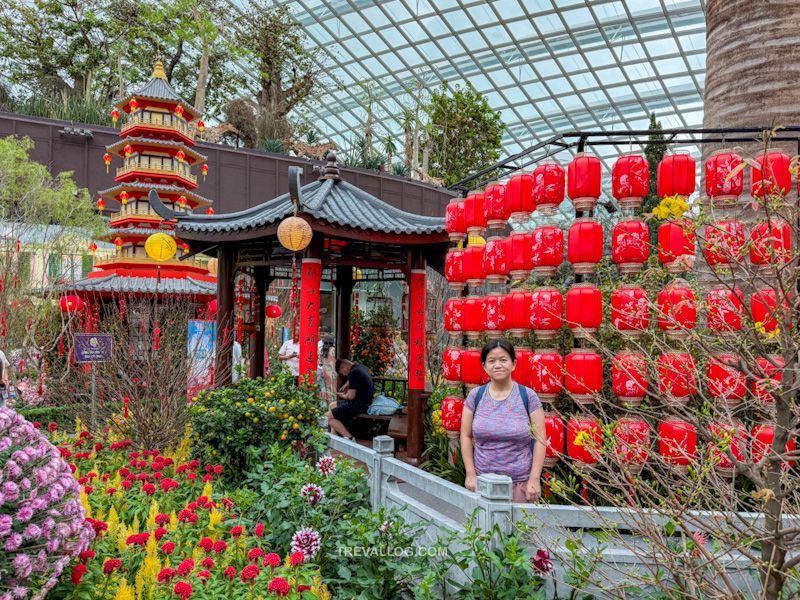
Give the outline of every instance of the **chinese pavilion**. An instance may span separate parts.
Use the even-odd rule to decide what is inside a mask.
[[[156,190],[163,201],[176,213],[191,214],[196,207],[210,207],[211,201],[197,194],[198,180],[192,169],[200,166],[204,180],[209,168],[203,164],[207,158],[196,151],[190,123],[199,119],[200,114],[177,94],[167,80],[162,64],[159,59],[148,83],[140,91],[118,100],[112,115],[116,120],[123,111],[127,118],[120,131],[120,140],[108,147],[104,158],[108,166],[115,154],[125,162],[116,171],[115,186],[99,192],[98,206],[103,210],[106,199],[120,202],[120,210],[111,219],[111,232],[102,238],[118,246],[115,256],[94,261],[95,271],[71,286],[80,295],[104,298],[119,294],[152,298],[183,296],[200,301],[209,301],[216,294],[216,277],[209,273],[207,261],[182,257],[188,254],[189,246],[175,237],[174,224],[161,218],[150,206],[148,195],[151,190]],[[145,242],[154,233],[163,233],[175,243],[176,253],[165,260],[156,261],[145,251]],[[202,131],[202,120],[197,123]]]

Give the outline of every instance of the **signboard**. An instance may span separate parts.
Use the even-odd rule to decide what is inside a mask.
[[[189,382],[189,388],[202,388],[211,385],[212,369],[215,357],[216,337],[216,320],[189,320],[188,325],[188,357],[190,361]]]
[[[101,363],[110,361],[112,356],[113,340],[112,334],[75,334],[75,361],[79,363]]]

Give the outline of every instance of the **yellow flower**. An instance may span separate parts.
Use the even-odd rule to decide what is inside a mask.
[[[769,333],[768,339],[772,339],[779,335],[780,333],[780,328],[776,326],[775,330]]]
[[[177,529],[178,525],[178,520],[177,515],[175,510],[173,509],[170,514],[170,522],[168,526],[169,532],[173,532]]]
[[[213,489],[212,483],[213,482],[209,481],[207,481],[204,487],[201,495],[206,497],[211,498]]]
[[[113,505],[110,510],[107,522],[108,526],[108,530],[106,536],[110,537],[114,535],[120,522],[118,515]]]
[[[589,434],[584,431],[580,431],[576,436],[574,442],[575,446],[583,446],[589,439]]]
[[[156,526],[155,519],[159,512],[159,508],[157,500],[153,499],[151,503],[149,514],[146,523],[146,530],[153,530]]]
[[[133,586],[128,585],[127,580],[121,577],[117,592],[114,600],[134,600],[134,590]]]
[[[209,529],[214,529],[214,527],[220,525],[222,521],[222,515],[216,508],[211,511],[209,518]]]

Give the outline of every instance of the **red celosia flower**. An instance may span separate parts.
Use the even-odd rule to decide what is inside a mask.
[[[170,521],[170,515],[166,513],[162,513],[155,516],[155,523],[158,525],[168,524]]]
[[[194,562],[191,558],[187,558],[178,565],[177,569],[177,573],[181,576],[185,576],[191,572],[195,566]]]
[[[132,483],[132,482],[136,481],[136,476],[132,473],[130,473],[126,478],[126,480]]]
[[[243,531],[242,527],[237,525],[232,528],[230,534],[235,538],[237,538],[242,535]]]
[[[48,429],[50,433],[52,433],[56,431],[57,427],[56,423],[54,422],[53,422],[49,424]]]
[[[73,570],[71,575],[72,581],[76,586],[80,584],[83,576],[87,570],[87,566],[81,563],[75,566]]]
[[[167,531],[164,527],[159,527],[154,530],[154,536],[157,542],[158,541],[159,541],[166,535]]]
[[[198,507],[197,503],[192,502],[187,504],[186,509],[192,512],[194,512]]]
[[[163,568],[159,573],[157,577],[157,582],[165,582],[169,583],[170,580],[175,577],[177,573],[174,569],[170,568]]]
[[[161,487],[163,492],[166,493],[170,490],[172,486],[170,480],[166,479],[162,481],[161,480],[160,485]]]
[[[80,433],[79,436],[80,439],[90,438],[94,437],[89,433],[90,432],[84,431]]]
[[[229,566],[223,571],[223,575],[227,577],[231,580],[233,580],[236,576],[237,572],[235,568],[231,566]]]
[[[216,554],[220,554],[225,551],[227,550],[227,543],[224,541],[220,540],[220,541],[215,542],[213,547],[214,551]]]
[[[125,469],[124,467],[119,469],[119,472],[122,477],[127,477],[130,473],[130,472],[126,467]]]
[[[181,581],[176,583],[174,587],[173,592],[178,595],[184,600],[186,600],[191,597],[193,590],[192,586],[187,582]]]
[[[255,535],[260,538],[263,537],[264,529],[265,531],[265,526],[262,524],[258,524],[255,528]]]
[[[107,474],[103,474],[101,478],[103,482],[107,482],[110,478],[110,474],[106,473]]]
[[[206,570],[205,570],[198,572],[198,577],[203,578],[209,578],[211,575],[210,571]]]
[[[69,467],[72,473],[74,474],[77,470],[77,468],[75,464],[69,464]]]
[[[153,473],[152,477],[157,480],[161,480],[163,476],[163,474],[159,471],[157,471]]]
[[[42,427],[42,424],[38,422],[34,422],[33,425],[35,429],[38,429]]]
[[[189,517],[191,514],[191,512],[185,509],[182,509],[178,514],[178,518],[179,522],[184,522],[188,521]]]
[[[136,476],[136,480],[143,481],[149,481],[150,479],[150,475],[146,473],[141,473]]]
[[[107,575],[112,574],[114,570],[121,569],[121,560],[117,559],[108,559],[104,562],[103,569],[103,573]]]
[[[280,556],[275,553],[268,553],[264,558],[262,562],[262,566],[270,566],[272,570],[280,565],[281,561]]]
[[[193,523],[197,522],[198,518],[199,518],[197,514],[190,514],[189,519],[189,523]]]
[[[85,494],[90,495],[94,490],[95,489],[91,486],[88,486],[88,485],[84,487],[84,493],[87,493]]]
[[[164,465],[166,466],[170,466],[174,464],[174,460],[171,458],[167,457],[162,459]]]
[[[188,465],[190,469],[194,469],[196,468],[200,465],[199,461],[195,460],[192,460]]]
[[[148,496],[153,494],[156,490],[155,486],[152,484],[148,483],[143,486],[143,490]]]
[[[175,544],[172,542],[166,542],[163,546],[162,544],[161,550],[164,554],[171,555],[175,548]]]
[[[207,475],[202,478],[203,483],[204,482],[210,482],[214,480],[213,476],[209,475]]]
[[[208,501],[209,503],[209,498],[206,496],[202,496],[197,499],[196,504],[200,506],[204,506]]]
[[[206,472],[210,474],[211,473],[213,472],[214,468],[212,465],[206,465],[205,468]]]
[[[94,448],[96,452],[100,452],[103,448],[103,444],[101,443],[97,443]]]
[[[98,476],[96,472],[91,472],[87,474],[87,478],[88,477],[90,481]]]
[[[201,566],[207,569],[212,569],[215,565],[214,560],[210,558],[206,558],[202,561]]]
[[[145,469],[147,466],[147,462],[143,460],[139,461],[138,461],[136,466],[140,469]]]
[[[204,537],[198,542],[198,546],[207,552],[211,552],[213,547],[213,542],[209,537]]]
[[[301,566],[304,562],[304,556],[303,552],[298,551],[291,553],[290,560],[290,566]]]
[[[178,466],[175,471],[175,474],[179,474],[190,469],[187,464],[181,464],[183,465]]]
[[[131,482],[126,480],[121,482],[121,487],[127,490],[131,488],[132,484]]]
[[[78,478],[78,482],[80,485],[84,485],[88,483],[88,478],[84,476],[85,477],[82,477]]]
[[[268,592],[273,593],[280,597],[288,595],[290,589],[289,584],[286,579],[280,577],[276,577],[269,583],[268,588]]]
[[[308,585],[299,585],[297,591],[300,592],[305,591],[309,590],[308,591],[312,590],[312,586]]]
[[[112,487],[111,487],[107,489],[106,492],[108,495],[112,495],[117,492],[117,489]]]
[[[223,472],[223,467],[220,465],[218,465],[214,467],[214,470],[215,474],[219,475],[220,474]]]
[[[250,581],[255,579],[260,573],[260,569],[255,565],[248,565],[244,567],[241,573],[241,580],[246,583]]]
[[[197,474],[191,472],[187,474],[187,478],[194,483],[197,477]]]
[[[248,556],[249,561],[257,562],[257,559],[264,555],[264,551],[259,548],[254,548],[249,551]]]
[[[78,555],[79,560],[80,560],[85,563],[87,560],[95,558],[96,556],[95,552],[91,550],[86,550]]]

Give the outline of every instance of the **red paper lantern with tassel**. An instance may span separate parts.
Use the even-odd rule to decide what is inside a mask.
[[[576,211],[588,211],[593,209],[602,192],[602,171],[601,164],[598,158],[590,154],[579,152],[568,166],[568,194]]]
[[[532,264],[534,273],[538,276],[549,277],[554,276],[559,266],[562,264],[564,255],[564,234],[560,227],[556,224],[545,224],[535,230],[532,234]]]
[[[443,354],[443,374],[447,385],[452,386],[460,385],[462,378],[462,349],[455,347],[448,347]]]
[[[603,315],[602,294],[599,289],[590,283],[580,283],[572,286],[566,295],[566,324],[573,330],[573,334],[579,338],[589,337],[595,332],[602,322]]]
[[[639,153],[622,154],[612,167],[612,194],[623,210],[639,208],[649,192],[649,164],[646,158]]]
[[[463,290],[466,285],[466,280],[464,268],[464,256],[465,250],[453,247],[448,250],[445,259],[445,276],[451,290],[458,291]]]
[[[602,441],[600,423],[596,418],[587,416],[579,416],[570,420],[567,425],[567,442],[568,454],[578,471],[586,471],[598,462],[602,445]],[[584,503],[588,502],[587,493],[587,481],[583,479],[583,494]]]
[[[765,421],[753,428],[751,432],[751,450],[752,460],[756,463],[760,462],[771,454],[773,447],[775,434],[775,430],[770,422]],[[792,453],[796,450],[795,440],[789,437],[784,452],[785,454]],[[790,461],[782,461],[782,467],[784,470],[789,466],[793,467],[796,461],[792,460]]]
[[[639,474],[650,456],[651,436],[650,426],[642,419],[634,417],[625,416],[618,421],[614,428],[613,433],[615,441],[615,453],[618,458],[632,475]]]
[[[730,177],[732,172],[742,164],[742,157],[737,153],[730,150],[720,150],[712,153],[710,158],[706,162],[706,176],[705,181],[706,193],[712,200],[714,207],[720,207],[730,202],[735,202],[743,191],[744,185],[744,170],[741,169]]]
[[[710,359],[706,370],[708,394],[716,401],[723,403],[732,408],[741,403],[747,394],[746,376],[734,366],[729,365],[738,364],[740,357],[724,352],[713,353]]]
[[[767,333],[775,332],[778,327],[778,319],[784,312],[788,310],[788,300],[784,297],[782,306],[779,310],[777,295],[774,289],[765,287],[758,290],[751,295],[750,309],[752,318],[756,325],[758,330]]]
[[[506,197],[506,186],[501,184],[494,184],[486,187],[484,194],[484,212],[487,223],[488,229],[504,229],[510,217],[510,213],[508,203]]]
[[[603,227],[593,218],[579,218],[571,225],[568,235],[568,259],[573,265],[574,273],[583,275],[592,274],[602,258],[603,250]]]
[[[563,324],[563,296],[557,287],[538,287],[531,293],[530,326],[538,339],[547,340],[555,339],[557,333]]]
[[[736,465],[727,455],[724,449],[729,450],[736,461],[744,463],[748,437],[748,431],[741,422],[735,421],[731,424],[723,424],[715,422],[709,426],[709,433],[712,439],[708,444],[715,471],[724,477],[735,477],[736,471]]]
[[[462,326],[467,335],[471,339],[477,339],[482,335],[486,328],[486,311],[483,298],[479,297],[469,296],[462,304],[463,315],[462,320]]]
[[[464,299],[458,298],[450,298],[445,305],[444,314],[445,328],[451,338],[456,338],[462,336],[464,331],[463,324],[463,308]]]
[[[728,220],[707,226],[705,230],[705,257],[708,263],[713,267],[735,263],[741,263],[744,258],[743,250],[745,242],[745,237],[743,225],[737,221]]]
[[[465,210],[464,201],[460,199],[452,199],[446,208],[445,217],[445,229],[451,241],[456,243],[464,240],[467,236],[467,229],[465,219]]]
[[[676,350],[671,350],[659,357],[657,361],[657,367],[660,393],[664,396],[667,403],[682,405],[688,404],[689,399],[696,391],[696,383],[697,379],[695,359],[689,354]]]
[[[785,362],[781,356],[773,354],[769,354],[765,357],[759,357],[756,362],[758,367],[765,376],[765,377],[751,383],[752,393],[759,402],[763,408],[770,408],[776,400],[772,392],[781,390],[782,374],[782,370],[785,366]],[[756,371],[757,376],[760,372]]]
[[[59,302],[60,311],[65,314],[75,314],[81,311],[84,307],[84,302],[80,297],[73,295],[62,296]]]
[[[505,305],[506,295],[501,293],[494,293],[486,296],[484,300],[484,304],[486,312],[486,328],[489,338],[498,338],[503,337],[504,333],[508,328]]]
[[[679,150],[668,155],[659,163],[657,171],[657,192],[659,197],[678,196],[685,199],[695,191],[696,175],[696,164],[694,159],[689,155],[688,151]]]
[[[697,435],[696,428],[690,424],[676,419],[660,422],[659,427],[659,454],[670,466],[673,470],[679,473],[688,473],[688,467],[697,459]]]
[[[611,299],[612,307],[611,314],[612,324],[621,334],[634,339],[640,339],[649,324],[649,297],[645,289],[638,286],[627,286],[614,289]]]
[[[459,395],[448,395],[443,400],[441,406],[441,420],[443,428],[449,432],[460,432],[464,405],[464,399]]]
[[[668,339],[675,340],[686,339],[691,336],[691,329],[695,329],[697,318],[697,312],[695,296],[685,280],[677,279],[671,283],[669,287],[661,291],[658,296],[658,307],[659,311],[658,326],[665,331]]]
[[[547,469],[555,466],[565,451],[565,437],[564,422],[557,413],[545,413],[545,430],[547,441],[547,448],[544,465]]]
[[[486,274],[483,267],[484,246],[469,246],[464,251],[464,276],[467,284],[473,288],[480,288],[485,282],[486,278]]]
[[[791,160],[789,156],[779,151],[773,151],[766,155],[760,155],[754,160],[761,168],[760,170],[750,167],[751,176],[750,191],[752,197],[762,198],[767,194],[772,194],[784,196],[791,191],[792,183],[790,168]]]
[[[515,349],[516,361],[516,365],[511,378],[520,385],[530,388],[532,387],[533,370],[534,366],[533,361],[533,353],[529,348],[523,347],[519,347]]]
[[[205,182],[205,178],[209,170],[209,166],[207,164],[203,164],[201,167],[201,171],[203,175],[204,180]]]
[[[667,269],[671,273],[676,274],[691,270],[694,264],[695,248],[695,235],[690,221],[680,220],[665,223],[660,226],[658,235],[659,249],[659,260]]]
[[[529,329],[531,321],[530,316],[532,297],[531,292],[521,291],[513,291],[506,296],[505,303],[506,322],[508,330],[513,337],[524,337]]]
[[[769,275],[775,265],[779,266],[791,260],[791,227],[784,221],[774,219],[767,223],[760,223],[751,229],[750,236],[751,241],[750,250],[750,259],[753,264],[759,266],[759,271],[764,275]]]
[[[491,284],[504,284],[509,271],[506,263],[506,239],[494,236],[488,239],[484,248],[483,261],[483,265],[487,280]]]
[[[643,355],[622,349],[615,356],[612,362],[612,391],[617,395],[619,403],[624,407],[636,407],[640,406],[647,393],[649,386],[647,374],[647,363]]]
[[[546,162],[536,167],[533,174],[533,181],[532,196],[535,209],[538,213],[544,216],[552,216],[556,214],[559,206],[565,197],[565,170],[556,162]]]
[[[488,375],[482,365],[480,358],[481,351],[476,349],[467,349],[462,352],[462,376],[466,387],[470,389],[488,383],[489,379]]]
[[[741,320],[745,313],[745,309],[742,300],[742,292],[737,288],[733,289],[723,288],[714,288],[707,294],[707,327],[723,336],[733,335],[742,328]]]
[[[533,188],[533,176],[529,174],[519,174],[511,177],[506,185],[506,200],[508,205],[509,215],[511,220],[517,223],[523,223],[529,220],[534,208],[532,192]]]
[[[650,247],[650,240],[649,227],[641,219],[629,218],[616,224],[612,234],[612,259],[622,274],[632,274],[640,272],[643,265],[649,257]]]
[[[464,201],[464,219],[468,235],[473,235],[482,236],[486,230],[487,222],[484,210],[484,194],[481,192],[473,192],[468,194]]]
[[[575,348],[565,358],[565,386],[575,402],[580,405],[586,405],[593,404],[602,387],[603,382],[602,367],[602,358],[591,349]]]
[[[530,387],[536,392],[542,402],[554,402],[563,388],[564,370],[564,364],[563,357],[554,349],[536,349],[532,355],[533,367],[532,378]]]
[[[513,232],[505,241],[506,246],[505,250],[506,266],[511,279],[515,281],[523,281],[528,279],[533,268],[533,234],[530,232]]]

